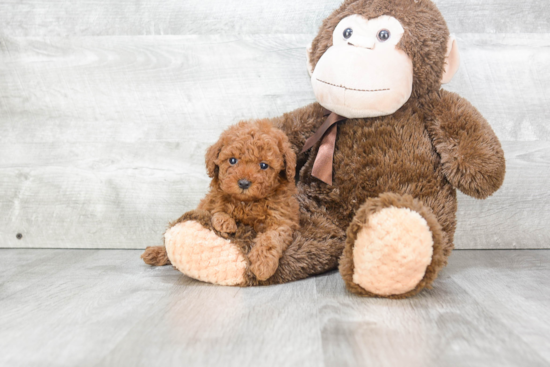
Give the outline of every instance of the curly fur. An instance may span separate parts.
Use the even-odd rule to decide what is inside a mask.
[[[248,254],[250,269],[258,280],[267,280],[277,269],[279,260],[287,246],[292,240],[292,235],[299,225],[299,207],[296,198],[295,176],[296,156],[290,145],[286,136],[281,130],[274,128],[267,119],[250,122],[242,122],[225,130],[217,142],[207,150],[206,157],[207,172],[212,179],[209,192],[196,208],[211,213],[211,226],[222,236],[228,238],[237,232],[238,224],[252,227],[257,234],[252,248]],[[164,260],[161,255],[163,248],[154,248],[142,256],[146,262],[157,265]],[[238,182],[245,179],[251,183],[248,189],[240,188]],[[268,164],[267,169],[261,169],[260,163]],[[230,159],[235,159],[237,163],[230,163]]]

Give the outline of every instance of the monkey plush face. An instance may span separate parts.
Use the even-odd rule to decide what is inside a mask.
[[[408,55],[397,47],[404,33],[404,29],[398,20],[390,16],[382,16],[369,20],[355,14],[342,19],[336,27],[333,33],[332,45],[319,60],[312,74],[312,85],[317,101],[326,108],[340,115],[350,118],[374,117],[392,114],[400,108],[411,96],[413,81],[413,69],[412,62]]]
[[[419,100],[438,90],[442,83],[449,82],[458,68],[459,62],[458,50],[454,38],[450,36],[446,23],[431,0],[345,0],[341,7],[325,20],[320,30],[307,51],[309,72],[316,100],[325,108],[347,118],[366,118],[393,114],[411,99]]]

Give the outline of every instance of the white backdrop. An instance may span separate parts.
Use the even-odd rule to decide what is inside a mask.
[[[0,2],[0,247],[103,248],[139,248],[159,244],[167,222],[194,208],[209,186],[202,157],[208,145],[214,142],[223,128],[242,119],[276,116],[314,101],[305,67],[305,48],[316,33],[321,22],[341,0],[253,0],[85,1],[12,0]],[[503,188],[490,200],[480,201],[460,195],[456,244],[457,248],[541,248],[550,246],[550,196],[548,192],[550,177],[550,21],[550,9],[546,0],[441,0],[436,1],[457,38],[463,65],[452,83],[444,87],[467,98],[486,116],[504,145],[507,161],[507,176]]]

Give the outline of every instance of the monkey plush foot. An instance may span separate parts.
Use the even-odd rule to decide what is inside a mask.
[[[433,250],[433,243],[432,234],[425,220],[418,213],[405,208],[390,207],[383,209],[370,217],[367,225],[358,232],[353,252],[355,267],[353,278],[353,282],[370,292],[384,296],[402,294],[413,290],[423,277],[427,268],[431,261]]]
[[[376,199],[369,199],[358,212],[354,221],[348,230],[348,242],[341,261],[340,270],[349,289],[355,293],[372,296],[403,298],[414,294],[432,283],[440,268],[444,266],[445,261],[442,257],[445,236],[433,213],[421,203],[409,196],[402,196],[395,194],[385,194]]]
[[[220,237],[196,221],[191,220],[177,223],[164,234],[166,250],[171,263],[180,271],[191,278],[219,285],[243,285],[245,281],[245,276],[247,265],[245,257],[239,249],[228,240]]]

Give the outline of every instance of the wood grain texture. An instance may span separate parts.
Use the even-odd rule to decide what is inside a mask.
[[[534,142],[503,142],[507,164],[504,184],[496,194],[486,200],[478,200],[459,193],[457,218],[458,222],[457,231],[455,237],[455,244],[457,248],[467,249],[502,248],[549,248],[550,196],[548,188],[550,181],[550,143],[546,141]]]
[[[539,353],[546,361],[550,361],[550,315],[547,311],[550,307],[550,257],[550,251],[539,252],[523,251],[507,253],[505,257],[501,256],[502,252],[487,252],[482,256],[478,256],[478,252],[468,251],[460,251],[454,256],[448,274],[460,287],[474,298],[481,306],[490,311],[492,316],[500,319],[508,330],[508,335],[514,332],[521,340],[521,344],[526,344]],[[460,271],[463,266],[477,271]]]
[[[0,112],[5,116],[0,127],[0,142],[61,141],[177,141],[203,139],[213,142],[222,128],[241,119],[275,116],[315,101],[305,66],[305,48],[312,37],[305,35],[273,35],[269,36],[201,36],[115,37],[94,37],[67,39],[4,38],[0,45],[1,58],[0,75],[5,87],[0,91]],[[463,63],[454,80],[444,87],[462,95],[473,103],[491,123],[500,139],[505,141],[550,140],[550,128],[546,120],[550,110],[547,97],[550,93],[550,35],[494,35],[464,34],[457,37]]]
[[[87,26],[85,17],[78,25],[89,30],[91,36],[57,37],[67,33],[31,34],[30,30],[42,30],[47,26],[30,23],[27,33],[10,32],[8,23],[0,37],[0,186],[0,247],[28,247],[139,248],[159,244],[167,222],[194,208],[207,189],[208,181],[204,169],[203,154],[224,128],[242,119],[276,116],[315,101],[306,71],[304,49],[314,34],[288,34],[277,31],[255,34],[258,30],[243,28],[243,34],[169,35],[151,36],[129,35],[103,36]],[[473,33],[457,34],[463,65],[453,82],[444,87],[465,96],[484,114],[503,143],[508,161],[508,174],[503,188],[488,201],[479,201],[463,196],[459,197],[459,224],[455,242],[458,248],[545,248],[550,243],[548,182],[550,174],[550,128],[548,123],[550,86],[550,35],[543,33],[519,33],[512,27],[507,34]],[[28,12],[27,18],[45,22],[57,9],[40,2],[2,2],[0,6],[10,6],[14,22],[20,12]],[[96,13],[113,6],[111,24],[116,28],[115,13],[134,9],[124,1],[96,8]],[[59,27],[69,27],[71,10],[87,8],[91,2],[67,7],[67,17],[59,20]],[[512,11],[503,2],[491,1],[478,6],[484,9],[499,7],[500,11]],[[534,1],[521,9],[536,18],[542,13]],[[459,7],[457,2],[440,1],[442,12]],[[164,7],[190,5],[200,8],[203,3],[169,2]],[[297,18],[292,17],[278,23],[295,24]],[[315,4],[304,2],[291,5],[306,8]],[[43,16],[32,18],[29,14],[38,13],[43,6]],[[447,14],[450,25],[459,18]],[[265,12],[261,16],[276,17],[276,12]],[[335,5],[327,1],[324,5],[328,11]],[[17,232],[24,234],[21,240],[16,239]]]
[[[2,247],[30,247],[141,248],[162,243],[161,236],[168,222],[194,207],[206,192],[209,182],[202,161],[202,157],[207,145],[203,143],[148,143],[126,143],[51,143],[5,144],[0,147],[0,157],[8,158],[9,164],[0,168],[0,186],[4,194],[0,198],[0,238]],[[550,181],[550,143],[545,141],[533,142],[504,142],[507,162],[507,175],[503,187],[490,199],[482,201],[459,195],[458,227],[454,242],[457,248],[548,248],[548,211],[550,196],[547,186]],[[21,241],[16,238],[17,232],[23,234]]]
[[[1,44],[0,78],[5,85],[0,92],[1,112],[4,117],[0,126],[0,142],[88,142],[121,141],[125,142],[162,141],[182,142],[199,140],[212,142],[216,140],[222,128],[241,119],[278,115],[312,102],[314,98],[305,67],[305,47],[310,37],[299,35],[238,37],[228,36],[91,37],[68,39],[53,39],[5,38]]]
[[[458,93],[472,102],[487,119],[501,140],[518,141],[550,140],[550,127],[548,123],[550,112],[549,96],[550,92],[550,69],[546,66],[550,65],[550,34],[535,35],[529,34],[456,34],[461,57],[461,66],[453,81],[443,88]]]
[[[238,2],[230,2],[222,0],[188,0],[184,1],[170,0],[161,2],[150,0],[137,2],[129,0],[110,1],[102,0],[73,2],[69,0],[59,0],[54,2],[26,0],[3,0],[0,4],[0,19],[3,33],[12,36],[37,36],[42,37],[63,36],[134,35],[246,34],[284,34],[315,33],[323,19],[339,6],[342,0],[303,0],[299,1],[289,0],[242,0]],[[499,33],[547,33],[550,29],[549,18],[550,12],[544,0],[525,0],[520,5],[514,0],[436,0],[435,2],[445,17],[452,32]]]
[[[547,296],[541,295],[547,287],[547,281],[539,282],[544,277],[549,276],[549,251],[455,251],[432,289],[410,299],[397,302],[383,299],[361,299],[345,291],[343,282],[337,274],[317,277],[318,305],[326,366],[352,366],[365,365],[388,366],[547,366],[550,361],[547,353],[550,336],[547,329],[550,325],[543,309],[549,305]],[[524,290],[526,286],[540,290],[538,295]],[[524,262],[523,272],[518,274],[517,267],[519,262]],[[528,294],[533,298],[523,304],[522,297]],[[511,299],[516,302],[509,304],[502,304]],[[517,279],[513,284],[508,281],[512,278]],[[534,332],[533,337],[529,338],[529,332]],[[501,265],[495,269],[494,263]]]
[[[80,250],[27,250],[27,252],[0,250],[0,342],[3,351],[0,355],[0,365],[19,366],[31,364],[65,366],[157,366],[261,365],[268,366],[319,366],[322,360],[321,345],[314,308],[316,299],[315,279],[276,287],[243,289],[232,287],[216,287],[187,278],[171,267],[152,268],[142,263],[138,251]],[[23,260],[16,270],[5,275],[3,265],[16,263]],[[29,268],[28,253],[34,254],[33,267]]]
[[[550,302],[547,292],[550,278],[550,252],[546,250],[498,251],[456,251],[432,289],[408,300],[393,300],[362,298],[349,293],[337,272],[283,285],[251,288],[220,287],[192,280],[171,267],[152,268],[142,263],[139,257],[140,251],[120,250],[51,250],[1,249],[0,254],[0,366],[54,365],[59,366],[288,366],[451,366],[549,366],[550,320],[547,312]]]

